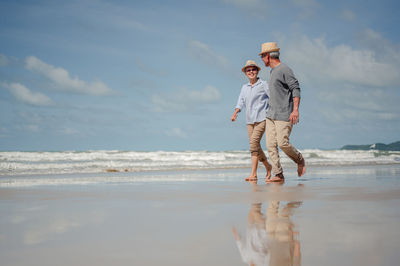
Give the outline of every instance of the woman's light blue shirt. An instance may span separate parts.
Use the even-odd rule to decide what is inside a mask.
[[[240,93],[236,107],[241,110],[246,109],[246,124],[253,124],[257,122],[263,122],[266,118],[266,113],[268,108],[269,96],[269,90],[268,83],[262,79],[258,79],[258,80],[253,86],[249,83],[243,85]]]

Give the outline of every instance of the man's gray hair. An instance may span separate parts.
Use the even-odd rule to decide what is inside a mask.
[[[272,58],[279,59],[280,53],[279,51],[273,51],[275,52],[270,52],[270,57]]]

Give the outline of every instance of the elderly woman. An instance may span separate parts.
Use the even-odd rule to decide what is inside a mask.
[[[246,121],[249,139],[250,141],[250,147],[252,166],[251,174],[246,179],[246,181],[257,181],[257,173],[258,161],[263,163],[267,170],[266,181],[270,179],[272,166],[268,162],[266,157],[260,145],[260,141],[265,131],[266,119],[266,114],[268,106],[269,94],[269,90],[267,82],[259,78],[258,75],[260,68],[253,60],[248,60],[242,70],[250,81],[243,85],[239,96],[235,110],[231,118],[232,121],[235,121],[239,112],[245,107],[246,113]]]

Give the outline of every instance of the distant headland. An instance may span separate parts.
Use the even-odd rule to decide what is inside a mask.
[[[372,150],[391,151],[400,151],[400,141],[399,141],[388,144],[379,143],[364,145],[346,145],[341,148],[341,150]]]

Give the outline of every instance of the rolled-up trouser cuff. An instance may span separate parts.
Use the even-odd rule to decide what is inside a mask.
[[[261,147],[260,142],[261,139],[265,131],[265,121],[261,121],[263,122],[257,122],[253,124],[248,124],[247,127],[250,144],[250,152],[252,156],[257,156],[259,161],[262,162],[266,160],[266,157]]]

